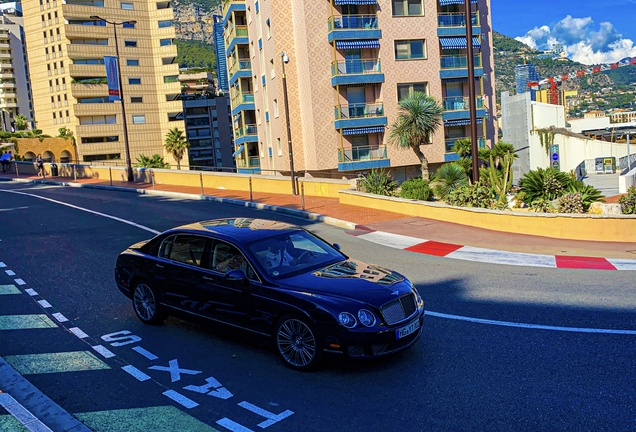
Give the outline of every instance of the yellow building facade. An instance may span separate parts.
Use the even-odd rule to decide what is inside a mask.
[[[166,133],[175,127],[185,130],[180,114],[182,110],[178,67],[176,63],[177,49],[174,43],[173,10],[170,2],[153,1],[77,0],[25,0],[22,4],[24,12],[24,22],[31,76],[36,126],[46,134],[57,136],[59,128],[69,128],[76,137],[78,156],[81,162],[107,161],[122,164],[126,161],[124,126],[121,102],[111,102],[108,97],[104,56],[116,56],[115,33],[117,38],[129,145],[132,164],[141,153],[149,157],[155,154],[164,156],[167,162],[175,163],[163,149]]]

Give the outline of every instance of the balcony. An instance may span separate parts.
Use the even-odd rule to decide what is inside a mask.
[[[257,136],[258,131],[256,125],[247,125],[244,127],[240,127],[234,130],[235,144],[240,144],[248,142],[258,142],[258,134]]]
[[[261,172],[260,163],[260,157],[248,157],[247,160],[243,159],[236,159],[237,172],[243,174],[257,174]]]
[[[223,1],[222,10],[222,15],[225,23],[228,19],[229,15],[232,11],[245,11],[246,7],[245,0],[227,0]]]
[[[364,59],[360,60],[348,60],[332,62],[332,86],[341,85],[384,83],[384,75],[381,71],[381,62],[377,59]]]
[[[444,121],[448,120],[465,119],[470,118],[470,98],[463,96],[457,97],[448,97],[443,99],[444,112],[442,116]],[[477,96],[476,101],[477,117],[485,117],[486,113],[483,102],[483,96]]]
[[[232,85],[237,79],[242,78],[251,78],[251,61],[248,59],[240,59],[234,63],[228,70],[230,79],[229,80],[229,84]]]
[[[15,89],[17,86],[15,82],[2,82],[0,79],[0,89]]]
[[[382,36],[381,30],[378,29],[378,21],[376,15],[343,15],[329,18],[328,23],[328,41],[331,42],[335,40],[362,39],[380,39]]]
[[[248,25],[233,25],[228,28],[225,36],[226,56],[230,56],[230,54],[235,46],[235,45],[240,44],[245,45],[249,44],[248,29]]]
[[[348,149],[338,149],[338,171],[347,171],[368,169],[390,167],[390,161],[387,157],[387,153],[386,146],[378,146],[374,147],[368,146],[356,146]]]
[[[440,13],[438,16],[438,27],[437,32],[438,36],[466,36],[466,24],[465,15],[462,13]],[[479,22],[479,18],[477,13],[471,14],[472,20],[472,31],[475,36],[481,33],[481,28]]]
[[[456,141],[461,140],[470,140],[470,137],[463,137],[459,138],[445,138],[445,150],[446,152],[444,156],[444,161],[447,162],[459,160],[459,155],[452,150]],[[478,149],[485,149],[485,137],[478,137]]]
[[[18,103],[14,101],[6,102],[0,100],[0,107],[5,108],[18,108]]]
[[[8,53],[0,53],[0,59],[10,59],[8,60],[12,59],[12,54]]]
[[[9,79],[15,79],[16,77],[14,73],[12,72],[6,72],[2,71],[4,72],[0,72],[0,80]]]
[[[371,104],[361,103],[356,104],[342,105],[336,106],[334,110],[335,120],[335,129],[366,127],[377,126],[387,126],[387,118],[384,113],[384,108],[382,103],[375,103]]]
[[[468,57],[465,55],[447,55],[441,56],[440,63],[440,78],[444,79],[468,77]],[[481,58],[481,54],[474,55],[474,68],[475,76],[482,76],[484,75]]]
[[[244,93],[239,93],[232,97],[231,102],[232,108],[233,106],[232,113],[233,116],[237,114],[241,111],[250,110],[255,110],[254,96],[253,92],[242,92]]]
[[[10,49],[11,47],[9,43],[7,42],[0,42],[0,49]]]
[[[93,97],[108,96],[108,91],[107,84],[91,84],[71,83],[71,92],[74,98]]]

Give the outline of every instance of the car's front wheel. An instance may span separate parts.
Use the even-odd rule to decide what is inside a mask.
[[[322,359],[322,345],[318,339],[312,325],[306,319],[296,315],[286,315],[279,320],[275,329],[275,341],[277,352],[286,364],[289,367],[297,370],[306,371],[315,369],[320,363]]]
[[[158,298],[155,292],[146,281],[140,281],[135,286],[133,293],[133,307],[137,316],[143,323],[152,325],[161,323],[165,320],[167,316],[162,306],[158,303]]]

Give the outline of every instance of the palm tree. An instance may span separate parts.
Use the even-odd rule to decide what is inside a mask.
[[[165,162],[159,154],[155,154],[150,158],[144,154],[140,154],[134,167],[143,168],[169,168],[169,164]]]
[[[28,121],[27,117],[23,114],[18,114],[15,118],[15,126],[16,130],[26,130],[28,126]]]
[[[185,152],[190,146],[190,144],[187,140],[182,131],[175,127],[175,128],[170,130],[166,136],[164,147],[173,157],[177,163],[177,169],[180,170],[180,163],[183,157]]]
[[[453,163],[443,164],[437,171],[434,180],[437,184],[433,188],[435,195],[444,201],[450,193],[461,186],[465,186],[469,184],[468,178],[463,167],[454,161]]]
[[[429,180],[428,161],[420,146],[428,144],[431,136],[442,124],[442,119],[443,107],[432,97],[420,92],[415,92],[412,94],[402,99],[399,103],[400,111],[397,119],[393,124],[389,136],[389,142],[398,147],[404,149],[410,148],[416,155],[420,161],[423,179]]]

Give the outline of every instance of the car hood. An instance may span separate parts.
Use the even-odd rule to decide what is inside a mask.
[[[286,289],[313,294],[341,297],[378,306],[412,292],[411,284],[400,274],[385,268],[353,259],[349,259],[304,274],[285,279],[284,284]]]

